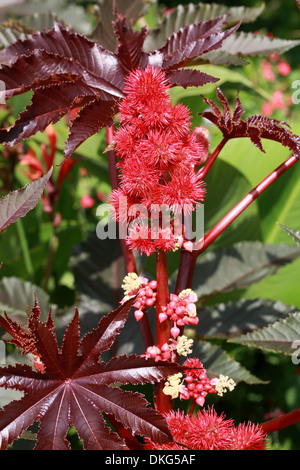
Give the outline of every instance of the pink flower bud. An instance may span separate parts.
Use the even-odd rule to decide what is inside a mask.
[[[218,383],[219,379],[220,378],[214,377],[210,380],[210,384],[213,386],[214,386]]]
[[[157,287],[157,281],[153,280],[154,281],[150,281],[149,286],[151,289],[156,289]]]
[[[187,311],[188,311],[190,315],[195,316],[196,316],[197,311],[196,306],[194,303],[189,303],[187,306]]]
[[[172,336],[172,337],[176,339],[180,333],[180,329],[176,326],[175,326],[171,328],[170,332]]]
[[[156,357],[160,355],[161,354],[161,350],[156,346],[151,346],[149,347],[148,347],[146,351],[148,355],[150,355],[152,357]]]
[[[177,302],[181,299],[175,294],[171,293],[170,296],[171,303],[173,302]]]
[[[185,249],[186,250],[190,252],[194,251],[193,250],[193,243],[192,241],[188,241],[183,244],[183,245]]]
[[[289,75],[291,71],[291,66],[284,60],[280,60],[277,66],[278,71],[280,75],[285,76]]]
[[[158,317],[159,317],[159,319],[160,323],[165,322],[163,321],[167,320],[168,317],[166,313],[160,313]]]
[[[201,396],[199,396],[198,398],[197,396],[196,402],[199,406],[203,406],[205,402],[205,398]]]
[[[152,297],[153,295],[153,290],[151,288],[147,287],[145,291],[146,298],[147,297]]]
[[[136,310],[134,313],[134,315],[137,321],[138,321],[142,318],[144,314],[143,311],[139,310]]]
[[[94,204],[95,202],[93,198],[89,195],[85,195],[81,197],[80,203],[81,207],[86,208],[91,208]]]

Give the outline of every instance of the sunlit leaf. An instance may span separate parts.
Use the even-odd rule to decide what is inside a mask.
[[[292,355],[295,351],[295,343],[296,341],[299,347],[300,327],[300,312],[296,312],[291,314],[287,317],[265,327],[238,337],[231,338],[230,342],[235,343],[242,344],[247,346],[289,355]]]
[[[0,233],[4,231],[8,227],[15,222],[21,217],[23,217],[31,210],[35,207],[41,198],[46,185],[52,173],[53,169],[52,167],[47,174],[41,178],[29,184],[8,194],[0,199]]]

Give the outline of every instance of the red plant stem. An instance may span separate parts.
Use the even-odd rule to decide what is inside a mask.
[[[273,433],[271,432],[277,431],[283,428],[287,427],[300,421],[300,408],[297,409],[284,415],[265,422],[260,425],[265,433]]]
[[[190,406],[188,413],[189,415],[193,415],[196,403],[196,401],[197,400],[193,399]]]
[[[287,160],[271,173],[253,189],[224,217],[198,242],[202,247],[195,251],[196,255],[202,253],[216,238],[220,236],[225,229],[258,197],[261,194],[274,182],[291,167],[299,160],[296,156],[290,156]]]
[[[119,181],[116,163],[117,163],[117,159],[114,150],[109,150],[107,153],[108,157],[109,169],[110,180],[112,188],[113,189],[117,189],[119,185]],[[106,127],[106,139],[107,145],[111,145],[113,143],[114,137],[114,128],[112,127]]]
[[[178,272],[175,289],[175,294],[179,294],[183,290],[191,287],[192,280],[194,271],[194,267],[196,262],[197,256],[197,252],[191,252],[184,250],[181,253],[181,254]]]
[[[156,254],[156,268],[157,288],[156,311],[156,326],[157,334],[156,343],[159,348],[165,343],[169,341],[170,335],[170,323],[167,321],[160,323],[158,316],[162,311],[162,307],[165,307],[169,301],[168,280],[167,257],[166,251],[159,250]]]
[[[166,306],[169,301],[168,279],[167,256],[166,252],[159,250],[156,254],[156,271],[157,287],[156,310],[156,344],[160,349],[164,343],[168,343],[170,336],[170,322],[167,320],[161,323],[160,324],[159,315],[162,311],[162,307]],[[158,386],[155,400],[157,409],[162,413],[169,411],[172,409],[170,397],[163,393],[163,384],[158,384]]]
[[[201,241],[202,245],[200,249],[190,252],[182,250],[176,283],[175,292],[177,294],[184,289],[191,287],[195,265],[198,255],[204,251],[241,213],[245,209],[278,178],[298,161],[298,157],[292,156],[282,164],[268,176],[251,191],[219,222],[207,233]],[[226,143],[222,141],[219,145],[214,153],[213,162],[219,153],[221,144],[222,146]],[[212,162],[210,162],[210,165],[208,169],[211,168]]]
[[[228,138],[224,137],[222,140],[211,155],[210,155],[208,160],[206,164],[199,170],[198,175],[203,179],[206,177],[209,171],[210,170],[219,154],[227,142],[228,140]]]

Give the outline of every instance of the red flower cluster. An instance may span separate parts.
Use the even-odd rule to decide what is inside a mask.
[[[157,281],[154,280],[150,281],[146,278],[138,275],[133,272],[127,274],[123,280],[122,288],[123,288],[125,294],[121,302],[125,302],[129,298],[136,295],[137,297],[135,302],[133,306],[136,308],[134,315],[138,322],[143,316],[146,309],[153,306],[155,304],[157,295],[156,291],[157,287]]]
[[[196,316],[197,312],[195,303],[198,299],[196,294],[189,289],[188,289],[181,292],[178,296],[174,294],[170,294],[170,302],[166,307],[162,307],[163,311],[159,315],[159,319],[161,323],[169,318],[173,322],[173,326],[171,329],[171,335],[175,340],[180,333],[180,328],[178,327],[183,327],[185,325],[197,325],[200,319]]]
[[[189,398],[193,398],[199,406],[203,406],[208,393],[216,393],[215,385],[218,379],[214,377],[215,378],[210,379],[207,377],[207,373],[200,360],[196,358],[192,358],[185,361],[184,365],[190,368],[185,371],[185,376],[184,381],[186,384],[183,383],[180,387],[180,399],[188,400]]]
[[[156,294],[157,282],[153,280],[149,282],[149,280],[145,278],[140,277],[141,281],[141,286],[138,291],[137,301],[133,304],[136,309],[134,314],[137,321],[139,321],[143,317],[145,309],[154,305],[156,301]]]
[[[204,162],[208,155],[208,145],[207,134],[199,128],[191,133],[189,112],[183,104],[172,105],[168,91],[170,87],[161,69],[148,66],[145,70],[138,69],[130,74],[124,89],[126,95],[120,104],[120,126],[115,135],[115,149],[119,158],[120,188],[112,192],[110,202],[114,206],[116,219],[121,221],[132,222],[127,241],[132,249],[149,255],[158,249],[166,251],[175,249],[178,237],[173,224],[163,228],[161,222],[161,207],[171,215],[178,214],[188,206],[191,212],[194,205],[202,201],[205,193],[203,181],[198,175],[196,167]],[[126,211],[122,210],[120,201],[122,197],[126,200]],[[146,215],[142,209],[136,211],[137,207],[146,209]]]
[[[235,425],[232,419],[226,419],[222,413],[219,417],[213,408],[206,410],[201,410],[195,415],[191,416],[179,411],[172,411],[165,416],[170,430],[174,439],[174,443],[159,445],[147,440],[145,447],[146,450],[228,450],[265,450],[267,442],[266,436],[259,425],[251,423]]]

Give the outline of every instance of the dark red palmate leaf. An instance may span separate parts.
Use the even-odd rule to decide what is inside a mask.
[[[116,37],[117,37],[117,50],[116,54],[126,75],[131,71],[137,68],[145,68],[148,63],[148,53],[143,50],[143,46],[147,35],[147,31],[145,27],[140,31],[133,31],[124,18],[121,17],[113,23]]]
[[[170,68],[183,66],[190,61],[203,54],[220,48],[223,40],[237,30],[239,26],[239,24],[224,32],[221,29],[228,15],[225,15],[221,17],[213,20],[204,21],[200,23],[192,24],[180,29],[178,33],[174,33],[167,41],[165,45],[158,51],[163,55],[162,68],[165,70]]]
[[[84,449],[124,449],[124,440],[106,425],[102,413],[109,417],[110,415],[125,428],[129,429],[132,434],[147,436],[153,441],[163,443],[172,440],[170,433],[163,417],[149,406],[142,394],[122,390],[113,384],[134,384],[155,383],[165,379],[177,371],[179,366],[173,363],[151,360],[135,355],[115,357],[108,363],[99,361],[100,354],[112,346],[125,322],[134,299],[131,299],[101,319],[97,327],[80,340],[79,316],[77,310],[66,330],[61,348],[59,348],[53,323],[50,314],[46,323],[39,320],[39,309],[37,302],[28,322],[27,335],[7,318],[1,321],[1,326],[14,336],[16,346],[26,349],[28,344],[34,345],[34,351],[38,356],[44,367],[42,372],[35,371],[28,365],[17,365],[0,368],[0,386],[25,392],[22,400],[10,402],[0,413],[0,449],[4,449],[15,440],[34,422],[40,422],[35,450],[54,450],[69,449],[69,444],[66,438],[70,424],[76,428],[79,436],[83,441]]]
[[[220,89],[217,87],[217,95],[222,107],[222,111],[218,108],[214,102],[202,96],[205,102],[211,107],[212,111],[206,111],[200,115],[212,122],[220,129],[226,139],[230,139],[243,137],[247,137],[263,152],[265,152],[261,139],[266,139],[276,141],[289,148],[296,156],[300,156],[300,137],[292,133],[286,123],[275,119],[260,115],[254,115],[242,120],[244,110],[237,94],[232,115],[231,113],[228,101]]]
[[[40,309],[36,299],[32,311],[30,317],[29,315],[27,328],[22,327],[18,322],[13,320],[4,312],[5,317],[0,316],[0,325],[4,330],[10,334],[12,338],[2,340],[8,343],[13,344],[25,354],[31,353],[38,356],[38,353],[35,346],[34,325],[34,320],[40,318]],[[51,311],[50,312],[46,324],[50,331],[54,330],[54,326],[51,315]]]
[[[31,103],[11,128],[0,130],[0,142],[7,145],[14,145],[22,139],[26,139],[39,131],[44,131],[48,124],[57,122],[62,116],[74,108],[82,108],[72,127],[66,144],[65,159],[69,157],[80,144],[102,127],[111,125],[119,101],[123,96],[124,81],[129,72],[137,68],[145,68],[148,64],[162,68],[173,85],[188,86],[200,86],[206,83],[219,80],[198,70],[186,70],[181,68],[203,53],[220,48],[223,40],[235,31],[238,26],[222,32],[227,16],[187,26],[171,36],[163,47],[157,51],[147,52],[142,49],[148,30],[134,31],[122,15],[117,15],[113,25],[117,41],[117,48],[115,53],[108,51],[97,43],[56,23],[51,31],[41,31],[27,36],[25,40],[18,40],[0,53],[0,62],[6,64],[0,70],[0,78],[6,85],[5,95],[7,99],[13,96],[32,90],[34,94]]]

